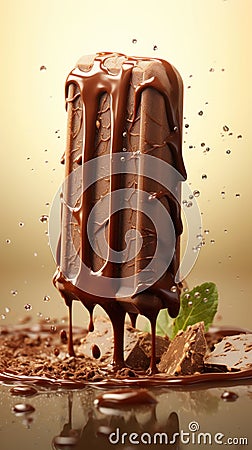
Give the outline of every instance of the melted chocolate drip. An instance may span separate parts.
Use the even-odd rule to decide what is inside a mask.
[[[130,321],[131,319],[131,324],[133,328],[136,328],[136,323],[137,317],[138,315],[133,313],[129,313]]]
[[[89,309],[90,319],[88,327],[88,331],[90,332],[94,331],[93,313],[94,306],[93,306]]]
[[[185,179],[186,173],[181,152],[182,128],[182,97],[183,91],[182,82],[178,73],[168,62],[157,59],[130,57],[120,54],[100,53],[86,61],[80,61],[77,67],[69,74],[66,84],[66,104],[69,116],[67,149],[64,159],[66,166],[66,177],[79,165],[83,165],[83,177],[85,177],[85,163],[98,155],[100,142],[112,158],[114,153],[121,152],[126,141],[129,151],[134,151],[134,138],[138,134],[137,149],[140,145],[140,140],[144,140],[141,153],[152,152],[163,160],[164,154],[170,154],[170,162]],[[112,250],[121,250],[122,232],[120,231],[125,220],[122,212],[113,215],[108,219],[107,228],[108,253],[106,261],[94,259],[87,233],[87,220],[100,188],[99,198],[103,195],[102,187],[98,187],[86,190],[81,196],[80,203],[72,215],[63,209],[63,222],[58,261],[59,267],[53,281],[63,297],[69,309],[69,329],[68,350],[70,355],[74,355],[72,331],[72,303],[74,299],[80,300],[90,313],[90,330],[92,330],[92,310],[96,304],[100,304],[110,317],[114,331],[114,364],[116,368],[124,366],[123,353],[123,335],[125,315],[127,311],[133,321],[139,313],[144,315],[150,320],[153,336],[150,372],[155,373],[155,333],[156,319],[160,309],[167,307],[172,318],[177,316],[179,309],[180,287],[174,280],[179,267],[179,237],[182,232],[179,203],[168,193],[162,191],[150,193],[164,203],[171,216],[175,228],[176,246],[173,258],[167,270],[160,280],[144,291],[127,299],[97,297],[78,288],[69,273],[74,265],[68,250],[68,241],[72,234],[79,230],[78,243],[78,255],[91,272],[99,270],[105,276],[114,278],[129,272],[129,265],[126,269],[111,261],[110,254]],[[146,91],[152,96],[157,95],[164,105],[164,113],[159,127],[167,130],[166,137],[152,143],[151,120],[146,118],[148,130],[139,134],[134,131],[141,117],[141,105]],[[151,62],[163,70],[164,76],[154,74],[146,79],[142,79],[133,86],[132,79],[134,69]],[[124,187],[128,176],[110,175],[107,185],[110,193]],[[134,277],[147,264],[149,256],[145,249],[140,259],[135,259]],[[150,186],[143,176],[133,180],[137,189],[150,190]],[[155,246],[155,237],[151,228],[147,233],[147,248]],[[136,219],[142,230],[148,230],[148,223],[143,217]],[[102,121],[105,114],[110,114],[106,124]],[[130,115],[128,102],[130,95],[132,100]],[[71,187],[67,186],[67,195],[71,195]],[[179,184],[176,189],[179,194],[180,188]],[[96,276],[93,283],[97,283]],[[125,141],[125,132],[128,136]]]

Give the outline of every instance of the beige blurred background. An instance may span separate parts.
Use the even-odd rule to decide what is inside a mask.
[[[1,285],[0,298],[0,324],[16,322],[21,316],[32,315],[34,320],[38,317],[63,317],[66,313],[66,307],[50,281],[56,267],[48,243],[47,224],[40,221],[40,216],[49,214],[51,202],[64,176],[64,168],[59,162],[65,146],[66,134],[66,115],[64,107],[64,84],[66,76],[80,56],[98,51],[117,51],[134,55],[155,56],[169,60],[180,72],[184,81],[184,157],[191,189],[201,191],[198,200],[203,222],[202,232],[205,242],[197,262],[187,280],[190,287],[205,281],[216,281],[220,295],[219,313],[216,322],[251,327],[251,312],[252,222],[251,203],[252,129],[251,125],[252,77],[251,48],[252,36],[252,0],[158,0],[151,2],[130,0],[126,2],[108,1],[26,0],[1,3],[0,33],[1,45],[1,119],[0,123],[1,161],[1,211],[0,244]],[[85,323],[87,316],[81,306],[76,304],[74,309],[75,323]]]

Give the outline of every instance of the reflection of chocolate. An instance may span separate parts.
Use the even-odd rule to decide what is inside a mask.
[[[170,316],[176,317],[179,309],[180,288],[174,281],[179,265],[179,237],[182,231],[179,202],[156,181],[139,175],[125,173],[119,175],[111,174],[107,177],[100,179],[87,189],[73,206],[72,201],[77,185],[72,186],[70,182],[66,183],[62,208],[62,228],[58,254],[59,267],[54,278],[54,283],[65,300],[70,313],[69,354],[74,355],[71,324],[72,320],[71,309],[73,299],[80,300],[91,314],[95,305],[100,304],[108,314],[112,322],[114,333],[114,362],[117,367],[124,366],[123,345],[123,333],[125,314],[129,313],[134,322],[138,313],[145,315],[150,321],[152,329],[152,347],[151,370],[155,372],[155,328],[156,318],[161,308],[168,308]],[[182,115],[182,84],[179,74],[169,63],[161,60],[126,56],[121,54],[102,53],[81,59],[69,76],[66,85],[66,101],[68,113],[68,132],[66,153],[64,158],[66,166],[66,177],[75,171],[82,165],[84,179],[88,175],[83,164],[102,155],[110,155],[112,160],[113,154],[126,150],[134,158],[139,154],[149,154],[170,164],[185,178],[186,174],[181,153]],[[97,274],[107,277],[118,278],[134,276],[137,282],[138,274],[148,265],[154,254],[157,243],[156,230],[151,220],[137,209],[125,209],[109,215],[113,205],[108,206],[107,219],[100,224],[104,229],[109,248],[106,257],[97,256],[98,244],[94,238],[94,250],[87,235],[87,224],[93,206],[106,195],[123,188],[134,189],[141,203],[141,191],[147,192],[153,199],[158,198],[170,215],[174,226],[175,234],[175,248],[171,262],[161,278],[147,287],[141,292],[128,297],[105,298],[101,295],[96,296],[85,290],[80,260],[88,267],[94,287],[99,281]],[[113,249],[120,253],[125,247],[124,239],[127,231],[139,231],[143,239],[141,248],[136,257],[129,261],[118,263],[111,260],[110,253]],[[174,181],[174,187],[179,199],[180,191],[180,182]],[[167,241],[162,243],[163,248],[169,250],[169,232],[167,232]],[[81,289],[78,287],[81,280]]]
[[[144,389],[124,389],[126,388],[118,390],[113,390],[102,394],[98,396],[95,400],[94,404],[98,407],[108,408],[129,407],[135,407],[143,404],[152,404],[157,403],[155,398],[148,390]]]
[[[120,399],[112,405],[112,409],[95,410],[87,405],[84,408],[89,410],[88,416],[88,420],[82,430],[76,430],[73,428],[72,413],[72,399],[68,400],[69,416],[68,421],[64,426],[60,435],[53,438],[52,445],[53,449],[57,450],[63,448],[64,445],[74,446],[75,449],[83,450],[87,445],[90,450],[101,450],[111,449],[113,445],[120,449],[129,448],[134,444],[140,449],[151,448],[150,444],[162,449],[180,450],[179,435],[179,424],[178,415],[174,412],[171,413],[167,412],[167,417],[166,422],[161,425],[158,421],[156,413],[156,402],[148,403],[144,402],[142,397],[135,388],[132,392],[132,398],[131,409],[127,409]],[[137,413],[144,413],[141,423]],[[148,420],[144,419],[146,413],[150,415]],[[120,409],[120,415],[116,412]],[[146,399],[148,394],[146,391]],[[136,440],[140,441],[137,444]]]
[[[52,445],[55,450],[57,449],[68,448],[68,446],[76,448],[76,446],[79,442],[80,434],[79,430],[74,430],[72,427],[72,415],[73,401],[73,397],[72,393],[69,393],[68,398],[68,422],[64,425],[62,430],[59,436],[55,436],[53,440]]]

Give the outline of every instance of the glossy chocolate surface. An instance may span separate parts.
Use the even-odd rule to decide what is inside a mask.
[[[69,346],[69,354],[74,354],[71,326],[72,320],[71,306],[73,300],[80,300],[90,313],[90,325],[92,329],[92,311],[96,304],[101,305],[110,317],[114,331],[114,364],[118,367],[123,367],[123,334],[125,313],[129,312],[134,323],[137,314],[143,314],[150,320],[153,334],[151,371],[155,371],[155,325],[158,312],[163,308],[168,308],[170,316],[176,317],[179,309],[180,286],[174,280],[179,267],[179,238],[182,232],[179,201],[158,183],[139,175],[123,174],[114,174],[112,165],[108,178],[99,180],[84,192],[72,208],[68,207],[75,193],[70,181],[65,188],[62,210],[62,230],[58,253],[58,262],[59,266],[54,278],[54,284],[59,290],[69,308],[70,321]],[[138,154],[149,154],[170,164],[177,170],[183,180],[187,177],[181,152],[182,130],[182,106],[183,88],[181,79],[177,71],[168,62],[153,58],[128,57],[122,54],[101,53],[80,59],[74,70],[69,74],[66,84],[66,103],[68,114],[68,128],[66,153],[63,159],[66,166],[66,178],[79,167],[83,167],[83,179],[89,175],[85,171],[85,164],[100,156],[109,154],[113,163],[113,155],[119,152],[126,151],[134,157]],[[85,277],[80,266],[80,261],[88,267],[92,285],[99,283],[99,275],[112,278],[134,276],[137,284],[139,272],[145,268],[153,256],[157,242],[155,228],[150,220],[138,210],[118,211],[110,216],[114,204],[109,204],[107,220],[103,222],[109,250],[106,257],[102,258],[96,254],[89,241],[87,230],[88,219],[93,206],[105,195],[124,188],[134,189],[139,197],[141,189],[162,203],[171,216],[176,237],[174,254],[168,268],[162,277],[143,291],[138,293],[137,286],[134,294],[127,298],[95,296],[85,289]],[[114,262],[111,254],[114,250],[120,252],[125,245],[124,236],[128,230],[139,230],[143,239],[143,245],[136,258],[128,262],[119,264]],[[174,188],[179,199],[181,182],[176,182]],[[74,251],[69,243],[70,239],[74,241]],[[169,234],[164,245],[169,245]]]

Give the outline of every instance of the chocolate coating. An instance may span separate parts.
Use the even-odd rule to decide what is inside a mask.
[[[101,53],[82,58],[68,77],[66,83],[66,103],[68,114],[67,148],[64,159],[66,167],[66,178],[82,165],[82,176],[85,181],[89,175],[85,164],[98,157],[96,172],[99,168],[99,156],[110,155],[111,167],[109,176],[98,180],[85,190],[75,204],[71,203],[75,194],[76,186],[67,181],[63,195],[61,237],[58,249],[58,268],[54,278],[54,283],[69,308],[70,321],[69,336],[69,354],[74,355],[72,332],[72,301],[78,299],[89,310],[91,317],[95,304],[101,305],[110,317],[114,331],[114,363],[116,367],[123,367],[123,336],[125,313],[129,313],[133,322],[138,314],[143,314],[150,320],[152,329],[152,348],[151,371],[155,371],[155,326],[157,316],[161,308],[168,308],[170,316],[176,317],[179,310],[180,287],[174,281],[179,268],[180,238],[182,231],[179,200],[181,182],[173,181],[177,199],[158,182],[147,177],[129,173],[113,173],[113,155],[125,149],[134,157],[136,153],[149,154],[173,166],[181,176],[181,180],[187,178],[181,151],[182,129],[182,104],[183,90],[182,81],[177,71],[167,61],[151,58],[129,57],[116,53]],[[119,210],[112,214],[113,208],[113,199],[102,214],[108,217],[100,225],[104,230],[108,245],[108,252],[104,258],[99,255],[97,242],[95,238],[93,248],[88,237],[88,222],[93,206],[106,195],[125,188],[132,189],[138,196],[138,202],[142,203],[141,191],[147,192],[151,197],[159,200],[170,215],[174,227],[175,237],[175,245],[171,262],[167,264],[167,269],[159,279],[153,283],[146,282],[146,288],[138,290],[138,274],[145,268],[153,257],[157,243],[157,235],[152,221],[138,209]],[[87,267],[91,276],[91,285],[96,286],[99,282],[98,274],[111,279],[118,279],[133,276],[137,282],[134,294],[129,295],[105,297],[101,294],[93,295],[88,288],[86,279],[80,261]],[[119,263],[113,261],[113,251],[122,252],[125,246],[124,238],[127,231],[138,230],[142,237],[142,246],[136,257],[129,261]],[[169,232],[163,246],[169,250]],[[119,281],[118,294],[121,287]]]

